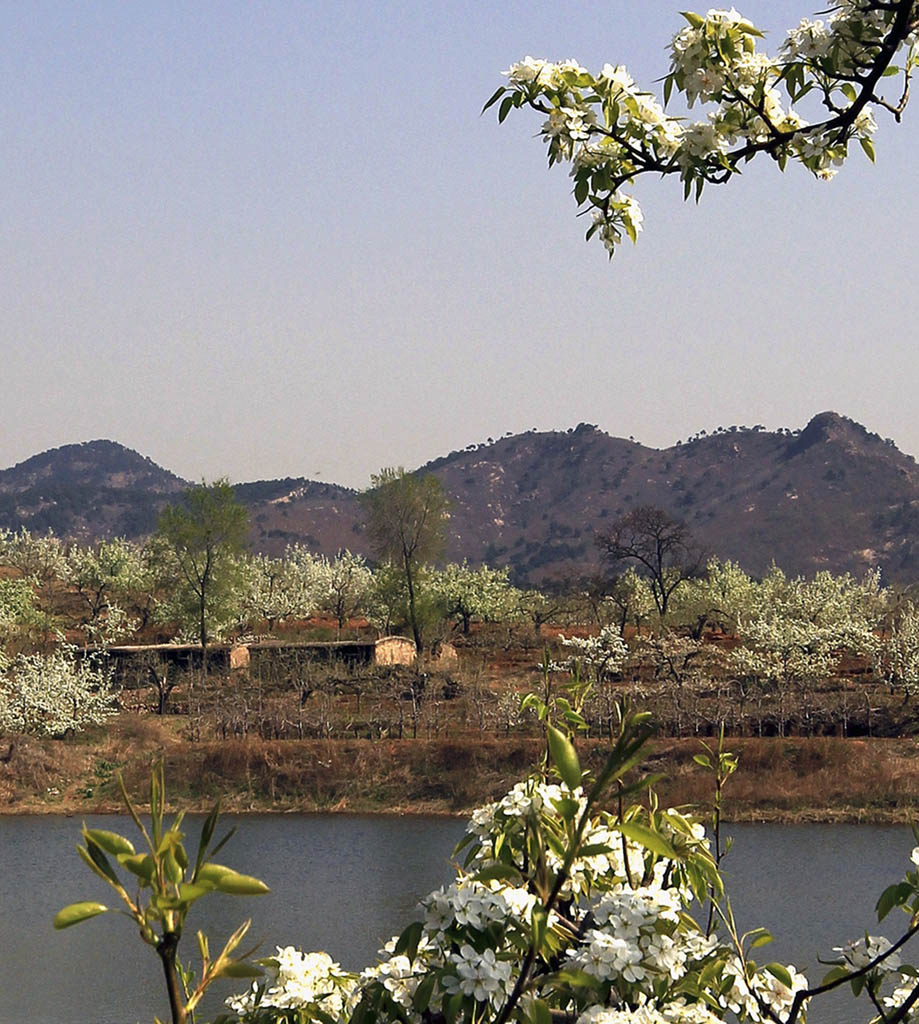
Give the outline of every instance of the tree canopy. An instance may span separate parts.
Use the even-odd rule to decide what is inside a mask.
[[[180,503],[166,507],[161,514],[158,533],[175,559],[176,586],[185,593],[194,609],[201,645],[206,648],[209,634],[209,626],[237,575],[235,557],[243,552],[248,528],[248,511],[236,498],[232,487],[226,479],[188,489]]]
[[[371,477],[371,488],[362,495],[368,537],[375,555],[381,560],[402,567],[408,596],[409,617],[416,645],[421,648],[422,639],[417,610],[417,572],[422,563],[436,560],[442,554],[445,543],[445,523],[448,503],[441,482],[431,474],[421,477],[400,468],[383,468],[380,473]]]

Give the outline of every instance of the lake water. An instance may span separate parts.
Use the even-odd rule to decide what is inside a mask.
[[[268,956],[277,944],[327,950],[347,968],[357,969],[373,961],[378,946],[413,918],[418,898],[452,878],[450,856],[464,823],[448,819],[382,817],[249,815],[238,819],[239,831],[221,854],[220,861],[263,878],[272,888],[270,895],[253,898],[209,896],[193,912],[186,953],[194,949],[193,931],[202,926],[215,944],[249,915],[254,920],[250,934]],[[158,962],[125,918],[105,915],[63,932],[52,931],[51,920],[59,907],[83,898],[110,901],[103,884],[92,876],[73,851],[79,836],[79,819],[60,817],[0,817],[0,1024],[150,1024],[154,1015],[168,1016]],[[903,876],[913,843],[911,831],[904,827],[743,825],[730,828],[737,842],[724,865],[740,928],[764,925],[777,937],[774,946],[759,950],[760,960],[779,959],[806,967],[813,983],[826,972],[814,956],[829,957],[832,946],[877,929],[873,907],[880,889]],[[859,1024],[872,1016],[843,998],[810,1015],[811,1024]],[[131,835],[130,825],[109,817],[87,821]],[[204,1020],[218,1012],[219,997],[205,1007]],[[228,981],[220,996],[245,987]],[[196,837],[198,823],[189,823],[188,835]]]

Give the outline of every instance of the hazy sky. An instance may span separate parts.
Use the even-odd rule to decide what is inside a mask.
[[[640,181],[646,233],[609,263],[599,242],[585,243],[564,169],[546,170],[537,114],[519,111],[502,126],[479,112],[509,63],[528,55],[626,64],[648,86],[667,69],[666,43],[682,23],[675,0],[456,2],[89,2],[4,4],[0,125],[3,162],[0,320],[5,372],[0,467],[64,443],[108,436],[188,478],[250,479],[303,475],[362,487],[383,464],[414,466],[456,448],[512,431],[565,428],[584,421],[658,447],[720,425],[802,426],[817,411],[835,408],[919,455],[916,241],[919,207],[914,181],[919,104],[899,127],[881,115],[875,168],[858,152],[832,184],[758,165],[726,188],[708,190],[700,207],[682,203],[678,181]],[[752,0],[738,8],[770,32],[770,43],[821,4],[798,0]]]

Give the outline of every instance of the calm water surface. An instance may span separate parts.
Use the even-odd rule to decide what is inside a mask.
[[[191,928],[204,927],[215,944],[247,916],[253,917],[251,934],[267,955],[279,944],[327,950],[346,967],[356,970],[372,961],[379,945],[413,918],[417,898],[451,879],[450,852],[464,829],[461,822],[447,819],[250,815],[239,819],[240,830],[219,858],[239,870],[261,876],[272,888],[270,895],[252,898],[208,897],[194,909]],[[58,934],[50,923],[59,907],[79,899],[109,899],[102,884],[92,877],[73,851],[79,836],[79,819],[58,817],[0,817],[0,1024],[150,1024],[154,1014],[167,1015],[155,954],[138,940],[129,921],[109,914]],[[831,947],[870,930],[877,933],[873,906],[880,888],[903,875],[913,843],[910,829],[896,827],[743,825],[730,828],[737,841],[724,867],[741,929],[764,925],[777,937],[774,946],[759,951],[765,959],[783,959],[807,968],[810,979],[818,980],[826,970],[814,958],[831,956]],[[855,1013],[844,998],[810,1015],[817,1024],[860,1024],[871,1012]],[[88,821],[131,834],[129,825],[108,817]],[[220,997],[205,1007],[204,1019],[217,1013]],[[219,997],[242,986],[229,982]],[[188,834],[196,836],[198,823],[189,821]]]

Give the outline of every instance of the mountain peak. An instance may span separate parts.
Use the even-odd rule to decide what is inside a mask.
[[[849,418],[832,411],[825,411],[814,416],[789,447],[788,452],[789,457],[799,454],[815,446],[833,442],[838,442],[860,449],[873,443],[884,443],[880,436],[870,432],[861,424]]]
[[[108,439],[97,439],[84,442],[69,444],[42,452],[8,469],[0,471],[0,492],[20,491],[25,487],[37,486],[44,480],[53,478],[56,484],[63,482],[73,485],[87,485],[117,488],[130,488],[140,484],[161,492],[170,493],[184,488],[187,484],[178,477],[132,449]]]
[[[60,535],[91,536],[119,535],[132,536],[154,529],[159,505],[187,487],[185,481],[137,452],[111,440],[98,439],[49,449],[0,472],[0,526],[15,528],[22,526],[39,533],[51,530]]]

